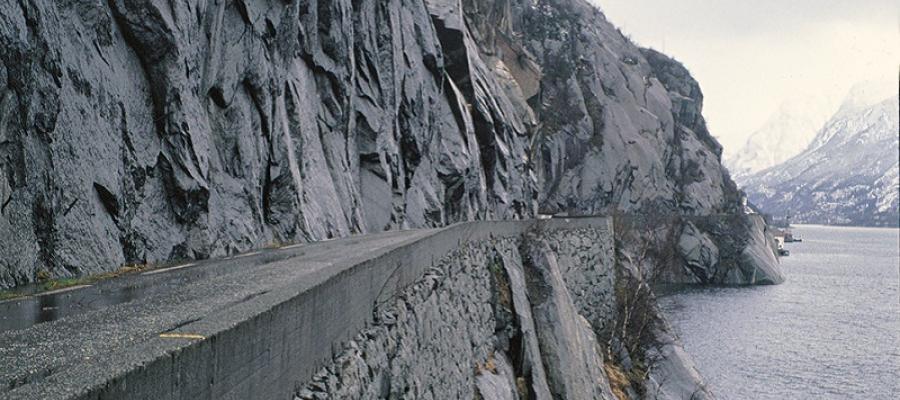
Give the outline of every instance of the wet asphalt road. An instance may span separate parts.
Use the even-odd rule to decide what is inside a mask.
[[[197,282],[213,278],[220,279],[231,274],[244,272],[248,269],[287,260],[291,260],[311,266],[319,265],[326,260],[334,260],[342,255],[356,255],[367,247],[384,245],[416,235],[415,231],[396,231],[378,234],[301,244],[288,245],[277,248],[258,250],[226,258],[187,262],[169,267],[121,276],[89,285],[76,286],[0,302],[0,333],[24,329],[40,324],[143,299],[152,296],[159,296],[183,287],[190,282]]]
[[[161,346],[176,348],[188,342],[177,338],[162,344],[156,338],[196,321],[219,318],[255,298],[270,293],[300,293],[338,273],[330,267],[374,257],[431,235],[439,229],[389,232],[251,252],[226,259],[201,261],[194,264],[114,278],[91,286],[0,303],[0,397],[19,386],[42,380],[64,380],[68,374],[86,374],[78,371],[81,364],[125,366],[129,364],[128,358],[153,353]]]

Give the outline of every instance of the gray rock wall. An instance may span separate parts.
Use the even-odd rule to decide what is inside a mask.
[[[267,2],[254,0],[169,2],[153,0],[101,2],[86,0],[60,3],[30,1],[3,3],[0,25],[3,70],[0,181],[4,182],[0,228],[0,286],[29,282],[39,273],[57,277],[113,269],[123,264],[219,256],[279,241],[313,240],[392,228],[436,226],[478,218],[511,218],[533,215],[534,181],[524,167],[525,121],[511,106],[492,75],[467,48],[472,42],[459,27],[436,25],[423,2],[410,0],[376,2],[324,1]],[[448,53],[454,37],[463,37],[459,49]]]
[[[697,369],[690,355],[686,352],[671,326],[664,322],[653,328],[654,342],[646,347],[646,357],[653,362],[644,385],[644,398],[658,400],[710,400],[715,398]]]
[[[603,367],[604,359],[596,334],[597,328],[581,310],[599,311],[616,307],[613,280],[615,266],[611,229],[599,227],[574,230],[561,229],[533,231],[522,237],[470,243],[444,257],[420,279],[396,296],[376,306],[373,324],[347,343],[331,364],[318,372],[311,382],[297,392],[297,399],[354,398],[364,399],[387,398],[430,399],[465,398],[502,399],[613,399]],[[595,279],[590,291],[585,290],[585,283]]]
[[[719,162],[720,148],[704,127],[699,86],[679,64],[657,53],[637,49],[585,0],[427,0],[188,1],[136,0],[48,2],[25,0],[0,4],[0,288],[27,283],[39,276],[61,277],[112,270],[124,264],[221,256],[277,242],[305,241],[397,228],[439,226],[463,220],[527,218],[539,208],[549,212],[598,213],[613,209],[637,211],[653,207],[697,215],[732,211],[737,195]]]
[[[540,208],[546,212],[570,212],[589,214],[613,209],[632,211],[661,207],[673,212],[704,214],[730,211],[736,189],[720,164],[721,146],[710,136],[700,115],[702,96],[698,85],[681,65],[668,58],[649,57],[606,20],[604,15],[584,0],[545,0],[534,5],[525,1],[512,1],[512,28],[543,70],[539,93],[530,100],[539,121],[535,134],[539,182],[541,189]]]
[[[773,236],[761,215],[728,215],[726,216],[705,216],[685,218],[680,236],[685,264],[695,277],[693,283],[737,285],[780,284],[785,279],[780,267]]]
[[[471,245],[455,251],[443,259],[423,277],[399,296],[376,306],[373,324],[349,342],[331,366],[319,372],[308,386],[297,394],[300,399],[337,398],[370,399],[386,398],[427,399],[474,398],[476,367],[494,357],[495,347],[494,333],[496,324],[492,301],[495,294],[490,268],[503,268],[495,263],[498,251],[508,254],[516,252],[516,241],[508,239],[487,244]]]
[[[762,216],[757,214],[728,214],[693,216],[689,215],[649,213],[644,214],[620,214],[616,216],[616,244],[620,261],[635,275],[640,275],[652,285],[665,284],[734,285],[780,284],[785,280],[781,270],[773,235]]]

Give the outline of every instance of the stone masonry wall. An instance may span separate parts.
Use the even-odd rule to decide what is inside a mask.
[[[470,245],[447,256],[400,296],[378,306],[374,314],[374,324],[347,344],[332,366],[322,370],[307,387],[299,392],[299,399],[350,398],[415,398],[419,399],[472,398],[475,390],[475,367],[489,358],[495,346],[493,340],[495,324],[492,299],[494,291],[490,268],[497,252],[514,252],[515,240],[507,239],[487,244]]]
[[[612,235],[593,229],[579,229],[575,230],[556,230],[547,232],[544,236],[557,257],[567,286],[581,315],[585,316],[598,333],[603,332],[610,327],[610,323],[615,317],[616,312],[614,287],[616,279],[614,266],[614,243]]]
[[[420,279],[396,297],[376,306],[373,323],[345,345],[329,366],[320,370],[311,382],[297,391],[296,399],[358,398],[439,399],[464,398],[503,399],[535,398],[612,399],[595,331],[603,328],[615,309],[612,235],[609,229],[585,228],[576,230],[532,231],[521,237],[492,240],[465,244],[439,261]]]

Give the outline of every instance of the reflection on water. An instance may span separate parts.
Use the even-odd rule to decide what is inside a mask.
[[[661,298],[662,307],[715,393],[722,399],[900,399],[900,242],[898,229],[847,228],[801,226],[793,229],[805,239],[802,243],[787,244],[792,256],[781,259],[788,281],[782,285],[761,287],[692,289]]]
[[[204,280],[214,276],[220,276],[246,268],[248,264],[262,265],[306,254],[307,250],[303,247],[292,246],[279,250],[269,250],[251,253],[261,255],[250,258],[236,257],[216,260],[210,263],[199,262],[137,274],[131,274],[100,282],[92,286],[75,290],[29,297],[12,301],[0,301],[0,332],[27,328],[36,324],[52,321],[82,313],[98,310],[175,289],[188,282]],[[37,293],[41,287],[39,283],[19,289],[21,293]],[[344,239],[344,242],[351,245],[361,238]],[[381,234],[382,237],[397,236],[400,232]],[[327,254],[329,247],[321,246],[322,254]]]
[[[58,309],[57,296],[51,296],[43,296],[39,298],[38,305],[38,315],[37,322],[46,322],[56,320],[59,316]]]
[[[14,301],[7,301],[0,303],[0,332],[21,329],[40,323],[49,322],[69,316],[131,301],[144,295],[148,291],[147,287],[138,288],[131,285],[105,290],[96,286],[72,291],[26,298]]]

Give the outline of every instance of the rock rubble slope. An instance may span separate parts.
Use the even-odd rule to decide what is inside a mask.
[[[700,88],[684,67],[660,53],[637,48],[585,0],[394,0],[374,1],[326,0],[262,1],[77,0],[58,2],[25,0],[0,4],[0,236],[0,288],[28,283],[40,276],[61,277],[112,270],[122,265],[221,256],[281,242],[308,241],[388,229],[437,226],[465,220],[531,218],[538,212],[588,214],[653,208],[681,214],[702,215],[738,212],[739,194],[720,162],[721,148],[705,128]]]

